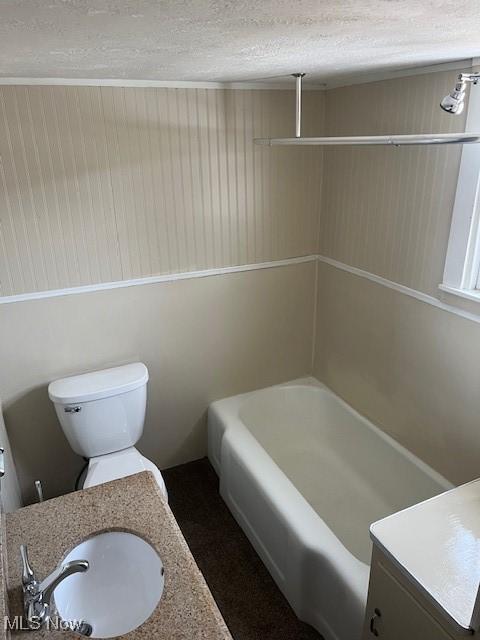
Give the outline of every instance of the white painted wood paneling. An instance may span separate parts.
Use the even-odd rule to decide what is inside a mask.
[[[395,148],[384,147],[364,148],[328,148],[325,152],[325,168],[319,253],[341,262],[378,275],[411,288],[435,295],[442,276],[459,167],[461,148],[454,146]],[[455,132],[465,130],[465,118],[448,115],[439,108],[439,101],[451,90],[457,74],[454,70],[337,89],[326,93],[326,128],[329,135],[366,135]]]
[[[253,146],[252,137],[288,134],[293,128],[294,93],[290,91],[50,86],[2,86],[0,90],[0,295],[16,294],[269,261],[316,253],[323,151],[318,149],[264,149]],[[323,130],[324,92],[307,92],[304,101],[306,131],[317,134]]]

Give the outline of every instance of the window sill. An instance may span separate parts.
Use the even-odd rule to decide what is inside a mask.
[[[449,286],[450,285],[440,284],[439,289],[443,292],[468,300],[480,303],[480,290],[469,290],[461,289]]]

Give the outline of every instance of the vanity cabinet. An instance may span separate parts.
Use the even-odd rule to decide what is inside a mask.
[[[460,640],[473,637],[480,640],[480,563],[478,557],[480,538],[480,478],[402,510],[372,524],[370,530],[373,548],[367,608],[362,640],[372,640],[377,637],[384,640]]]
[[[382,551],[374,547],[371,570],[366,614],[362,640],[373,640],[377,637],[381,640],[459,640],[479,636],[466,630],[457,629],[434,607],[414,584],[407,580]]]

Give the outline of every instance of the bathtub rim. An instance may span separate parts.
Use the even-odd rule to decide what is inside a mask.
[[[319,388],[331,395],[340,403],[342,407],[351,413],[383,440],[398,452],[402,454],[434,481],[440,485],[444,492],[454,488],[454,484],[395,439],[373,423],[332,390],[324,383],[312,376],[306,376],[289,381],[214,401],[209,405],[208,412],[210,416],[210,411],[217,413],[220,419],[227,417],[233,421],[225,427],[225,431],[235,427],[233,419],[250,433],[248,428],[239,415],[239,411],[244,402],[255,395],[279,388],[290,387],[310,387]],[[218,475],[222,460],[211,460],[209,450],[209,457]],[[261,446],[252,434],[256,442]]]
[[[294,483],[271,457],[269,453],[259,442],[240,416],[240,409],[250,398],[276,389],[306,387],[317,388],[332,396],[345,410],[349,412],[364,425],[423,472],[434,482],[438,484],[441,489],[432,499],[443,493],[452,489],[454,485],[426,463],[352,407],[326,385],[311,375],[282,383],[236,395],[212,402],[208,410],[208,457],[218,476],[221,480],[221,461],[222,443],[227,435],[234,434],[245,449],[247,444],[256,457],[263,461],[259,468],[269,469],[272,476],[276,476],[276,487],[282,487],[281,492],[274,488],[273,492],[280,506],[282,490],[292,505],[300,506],[312,518],[318,522],[318,526],[323,529],[328,539],[338,542],[341,548],[340,555],[346,554],[356,565],[369,568],[371,563],[358,558],[340,539],[308,501]],[[211,420],[222,424],[222,432],[220,438],[220,457],[217,458],[211,444]],[[305,529],[298,522],[291,526],[309,548],[320,548]],[[377,542],[372,530],[383,518],[370,523],[369,536],[373,543]],[[256,470],[251,459],[246,465],[252,474],[256,476]],[[413,505],[397,511],[386,518],[391,517],[397,513],[412,508]],[[287,516],[284,512],[283,517],[288,520]],[[279,512],[284,511],[279,505]]]

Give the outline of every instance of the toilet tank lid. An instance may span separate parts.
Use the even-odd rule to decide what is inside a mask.
[[[142,362],[130,364],[68,377],[50,383],[48,389],[49,398],[55,403],[66,404],[86,402],[100,399],[128,392],[146,384],[148,380],[148,369]]]

